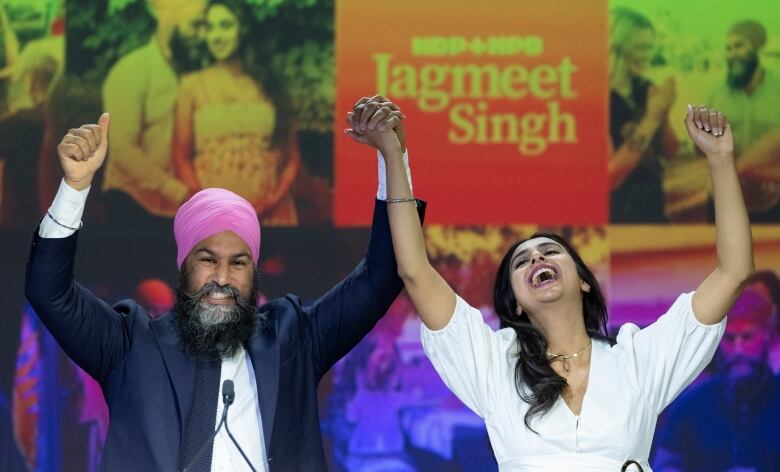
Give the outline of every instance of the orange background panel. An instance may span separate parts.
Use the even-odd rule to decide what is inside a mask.
[[[425,65],[495,64],[500,70],[510,65],[521,65],[529,71],[543,63],[555,68],[568,56],[576,69],[571,75],[571,87],[576,97],[544,99],[527,95],[522,98],[450,98],[448,107],[438,113],[421,110],[418,97],[395,96],[387,90],[380,90],[401,106],[407,117],[406,124],[415,195],[431,202],[428,222],[439,224],[499,224],[522,223],[587,225],[608,222],[607,135],[607,5],[605,1],[565,2],[544,3],[525,1],[493,0],[479,3],[460,1],[402,1],[380,4],[343,0],[337,3],[336,62],[337,76],[334,221],[338,226],[368,225],[371,203],[366,197],[376,190],[376,163],[372,151],[351,141],[343,132],[346,114],[358,98],[374,94],[378,88],[376,54],[391,54],[391,64],[411,64],[418,72]],[[554,101],[562,113],[573,115],[576,122],[576,143],[550,143],[540,155],[523,155],[515,142],[452,144],[447,133],[463,133],[450,119],[453,106],[487,107],[487,115],[498,113],[545,113]],[[412,56],[412,38],[435,36],[473,38],[537,36],[543,40],[543,52],[538,55],[476,55],[469,52],[457,55]]]

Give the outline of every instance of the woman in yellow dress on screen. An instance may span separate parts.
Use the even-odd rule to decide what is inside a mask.
[[[177,173],[193,194],[203,188],[218,187],[234,191],[252,202],[263,223],[273,225],[297,225],[297,215],[290,189],[300,167],[300,155],[295,128],[287,119],[284,96],[271,71],[264,67],[253,40],[254,15],[242,0],[211,0],[205,10],[206,44],[214,64],[182,78],[175,113],[172,153],[173,165]]]

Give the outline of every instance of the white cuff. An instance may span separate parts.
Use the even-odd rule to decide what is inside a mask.
[[[387,198],[386,173],[385,162],[381,152],[377,149],[378,169],[378,189],[376,198],[380,200],[386,200]],[[410,188],[413,192],[412,185],[411,173],[408,158],[408,150],[404,150],[403,157],[404,168],[405,168]]]
[[[76,230],[68,228],[79,228],[80,226],[86,200],[91,187],[78,191],[69,186],[63,179],[59,187],[58,191],[50,208],[40,223],[39,232],[40,237],[45,238],[64,238],[73,234]]]

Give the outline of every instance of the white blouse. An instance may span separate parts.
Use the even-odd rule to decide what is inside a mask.
[[[573,414],[561,397],[547,414],[532,421],[536,434],[525,427],[524,418],[529,406],[520,398],[515,386],[514,369],[516,361],[515,332],[509,328],[494,331],[484,323],[481,313],[458,296],[453,317],[445,328],[435,331],[422,327],[422,342],[425,351],[445,383],[463,403],[484,419],[500,472],[555,471],[618,471],[626,460],[633,459],[641,464],[645,472],[650,471],[648,458],[658,415],[709,363],[725,330],[726,320],[711,326],[700,323],[692,312],[692,293],[680,295],[666,314],[643,330],[631,323],[621,326],[615,345],[600,341],[593,341],[588,384],[579,416]]]

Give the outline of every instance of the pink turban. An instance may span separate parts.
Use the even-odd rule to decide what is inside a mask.
[[[177,264],[180,269],[189,252],[200,242],[216,234],[226,231],[231,231],[244,241],[250,249],[255,266],[258,262],[261,236],[259,223],[255,209],[247,200],[228,190],[216,188],[209,188],[198,192],[178,209],[174,221],[174,234],[178,249]]]

